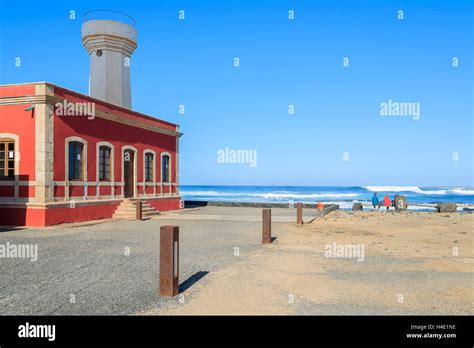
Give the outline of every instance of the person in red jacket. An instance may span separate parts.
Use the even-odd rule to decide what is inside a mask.
[[[384,197],[383,203],[384,205],[387,209],[387,211],[388,211],[391,204],[391,202],[390,197],[386,194]]]

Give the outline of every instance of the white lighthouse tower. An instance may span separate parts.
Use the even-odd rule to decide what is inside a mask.
[[[89,92],[90,96],[123,106],[131,109],[132,105],[131,100],[130,64],[130,58],[137,46],[137,31],[133,26],[119,21],[98,19],[86,20],[82,26],[82,43],[90,57],[90,69]]]

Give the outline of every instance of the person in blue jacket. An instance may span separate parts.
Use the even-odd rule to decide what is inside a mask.
[[[379,208],[379,202],[380,204],[379,199],[377,193],[374,193],[374,194],[372,198],[372,202],[374,209]]]

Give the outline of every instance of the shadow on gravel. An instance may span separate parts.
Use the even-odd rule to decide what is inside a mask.
[[[186,280],[179,285],[179,293],[181,293],[185,291],[193,285],[200,280],[210,272],[207,271],[201,271],[197,272],[191,276]]]
[[[5,226],[1,226],[0,229],[0,233],[7,232],[19,231],[24,229],[23,227]]]

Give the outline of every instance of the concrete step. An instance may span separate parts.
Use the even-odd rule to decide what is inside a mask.
[[[126,211],[135,212],[136,210],[136,208],[134,207],[120,207],[115,211]],[[148,211],[157,211],[154,208],[150,207],[142,207],[142,210],[143,212]]]
[[[127,220],[135,221],[136,220],[136,216],[134,215],[124,215],[120,214],[118,215],[114,215],[114,219]],[[156,216],[156,214],[149,214],[145,215],[142,215],[142,219],[146,219],[151,218],[154,216]]]
[[[113,218],[128,220],[136,220],[136,204],[137,200],[125,199],[116,209],[114,213]],[[142,217],[150,217],[155,215],[159,215],[159,212],[155,209],[148,203],[142,200]]]
[[[121,203],[120,207],[136,207],[136,204],[129,203],[123,204],[125,203]],[[142,207],[148,207],[152,208],[152,206],[150,204],[146,203],[142,203]]]
[[[116,213],[125,214],[136,214],[136,212],[135,210],[131,211],[118,210],[114,212]],[[142,211],[142,214],[159,214],[159,213],[153,210],[149,210],[145,211]]]
[[[116,213],[115,215],[114,213],[114,218],[123,217],[129,217],[134,219],[136,218],[136,214],[122,213]],[[142,214],[142,217],[148,217],[158,215],[157,213],[153,213],[149,212],[151,213]]]

